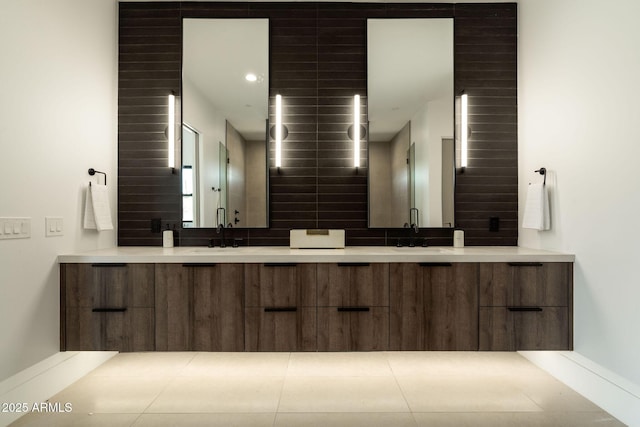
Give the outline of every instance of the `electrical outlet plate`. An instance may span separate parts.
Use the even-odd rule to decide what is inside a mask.
[[[0,240],[15,239],[23,239],[31,237],[31,218],[21,217],[2,217],[0,220]]]
[[[47,237],[62,236],[64,231],[63,226],[63,218],[59,217],[45,217],[45,236]]]

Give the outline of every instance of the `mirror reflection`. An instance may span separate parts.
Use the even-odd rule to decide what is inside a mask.
[[[221,224],[227,227],[267,227],[267,138],[269,63],[269,32],[267,19],[183,19],[182,132],[183,227],[216,227]]]
[[[369,227],[452,227],[454,222],[454,159],[453,18],[436,19],[371,19],[367,20],[368,36],[368,94],[369,144]]]

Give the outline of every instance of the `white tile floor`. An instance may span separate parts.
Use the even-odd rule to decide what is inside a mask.
[[[619,426],[623,424],[516,353],[450,352],[377,352],[373,353],[126,353],[120,354],[52,398],[49,402],[72,403],[73,411],[69,413],[30,414],[16,421],[12,426],[155,426],[240,426],[244,427],[263,426],[329,426],[333,427],[418,426]]]

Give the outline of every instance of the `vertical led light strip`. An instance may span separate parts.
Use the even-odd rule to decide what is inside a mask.
[[[468,94],[461,94],[461,130],[460,128],[461,135],[461,167],[466,169],[468,161],[467,153],[468,133]]]
[[[168,144],[168,167],[173,168],[175,167],[175,97],[172,93],[168,97],[168,128],[167,132]]]
[[[281,95],[276,95],[276,112],[275,139],[275,167],[281,167],[282,133],[282,99]]]
[[[354,95],[353,112],[353,135],[354,165],[356,168],[360,166],[360,95]]]

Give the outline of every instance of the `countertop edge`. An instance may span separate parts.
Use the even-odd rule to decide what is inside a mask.
[[[90,251],[74,254],[58,255],[58,263],[241,263],[295,262],[304,263],[367,262],[373,263],[404,262],[575,262],[575,255],[571,254],[516,247],[474,247],[456,248],[448,247],[434,248],[352,247],[343,249],[307,250],[293,250],[286,247],[257,247],[213,249],[186,247],[167,249],[155,247],[119,247],[109,249]]]

